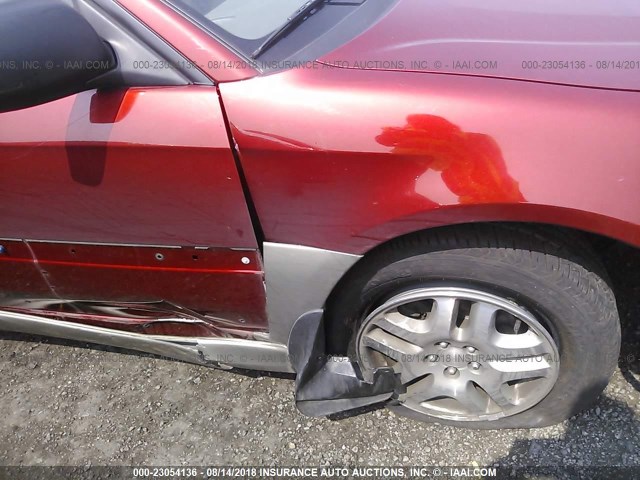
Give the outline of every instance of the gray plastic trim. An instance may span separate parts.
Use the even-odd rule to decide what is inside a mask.
[[[269,337],[271,341],[284,344],[288,342],[289,336],[295,322],[305,313],[323,308],[330,293],[342,276],[359,260],[362,256],[311,247],[276,243],[264,242],[264,259],[267,295],[267,307],[269,322]]]

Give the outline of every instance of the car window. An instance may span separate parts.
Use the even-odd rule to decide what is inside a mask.
[[[181,2],[207,20],[235,37],[246,40],[256,40],[265,37],[277,29],[298,9],[305,4],[308,0],[182,0]]]
[[[294,14],[309,4],[311,0],[161,0],[211,34],[224,45],[252,63],[258,71],[264,72],[304,66],[360,34],[375,22],[399,0],[324,0],[318,8],[312,7],[311,13],[266,48],[265,43],[272,34],[279,31]]]

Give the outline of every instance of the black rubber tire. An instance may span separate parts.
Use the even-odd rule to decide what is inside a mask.
[[[543,323],[557,343],[560,354],[560,373],[554,388],[540,403],[525,412],[493,421],[467,422],[447,421],[420,414],[400,406],[389,406],[398,413],[420,420],[464,427],[485,429],[542,427],[560,422],[591,405],[608,383],[617,362],[620,348],[620,324],[614,295],[603,268],[581,237],[551,229],[529,229],[518,224],[483,224],[441,229],[401,238],[381,248],[355,267],[338,285],[327,304],[328,348],[336,353],[354,353],[354,333],[367,313],[390,297],[402,291],[419,286],[467,286],[512,299],[532,312]]]

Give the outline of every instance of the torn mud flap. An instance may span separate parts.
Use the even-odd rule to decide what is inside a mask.
[[[305,415],[319,417],[347,411],[382,402],[392,398],[401,385],[398,377],[391,368],[380,368],[374,371],[372,382],[366,382],[361,375],[359,365],[346,357],[327,355],[325,351],[325,336],[322,310],[307,312],[297,320],[293,327],[289,338],[288,347],[290,359],[296,374],[296,407]]]

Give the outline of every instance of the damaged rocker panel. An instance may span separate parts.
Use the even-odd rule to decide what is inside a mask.
[[[140,334],[57,320],[11,311],[0,311],[0,330],[52,337],[129,349],[153,354],[202,365],[224,368],[233,367],[247,369],[280,372],[292,372],[285,345],[276,344],[260,341],[235,338],[179,337]]]
[[[252,338],[255,331],[241,329],[234,323],[222,318],[203,315],[180,306],[165,301],[149,302],[111,302],[76,300],[44,299],[13,299],[4,301],[3,310],[48,318],[54,320],[60,320],[135,333],[150,335],[197,336]]]
[[[140,333],[185,336],[224,336],[225,332],[233,336],[249,336],[257,332],[265,333],[268,328],[262,262],[259,251],[216,247],[107,244],[11,239],[0,239],[0,309],[7,307],[27,313]],[[151,320],[138,319],[141,309],[150,311],[141,315]]]

